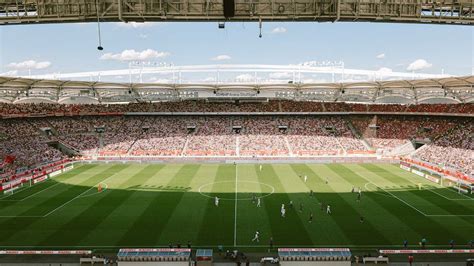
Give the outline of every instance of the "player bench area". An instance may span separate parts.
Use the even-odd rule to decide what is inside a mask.
[[[198,265],[213,265],[213,252],[209,249],[197,249],[194,254],[191,249],[155,248],[143,248],[139,249],[120,249],[117,255],[119,266],[142,265],[146,265],[153,261],[157,266],[161,263],[166,263],[166,265],[190,265],[191,262],[195,262]],[[278,257],[262,257],[259,262],[263,265],[266,263],[284,265],[322,265],[345,266],[351,265],[352,255],[351,251],[346,248],[280,248],[278,251]]]
[[[141,249],[120,249],[117,255],[117,259],[118,265],[122,266],[133,265],[138,265],[142,262],[166,262],[167,265],[177,265],[175,266],[183,265],[181,266],[189,265],[191,258],[191,249],[187,248],[143,248]]]
[[[278,254],[280,265],[328,265],[347,266],[351,265],[352,255],[350,249],[346,248],[278,248]]]

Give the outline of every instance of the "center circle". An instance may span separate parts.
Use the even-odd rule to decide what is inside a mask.
[[[251,200],[261,198],[267,197],[275,192],[275,188],[272,186],[265,183],[253,181],[236,181],[219,181],[205,184],[199,187],[198,192],[203,196],[214,199],[217,196],[221,200]],[[233,190],[227,190],[229,186],[228,184],[232,184]],[[237,199],[236,198],[236,190],[235,185],[237,184]]]

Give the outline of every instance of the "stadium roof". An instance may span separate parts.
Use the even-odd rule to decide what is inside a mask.
[[[159,101],[168,101],[188,99],[224,99],[235,100],[239,99],[252,100],[283,99],[299,100],[360,102],[371,103],[453,103],[474,102],[474,76],[432,79],[342,83],[327,83],[305,84],[299,83],[277,84],[172,84],[146,83],[115,83],[35,79],[7,77],[0,77],[0,101],[16,103],[29,102],[87,103],[117,103]]]
[[[421,0],[411,1],[401,0],[397,1],[321,0],[316,1],[310,0],[291,1],[287,0],[255,0],[251,1],[241,0],[229,1],[217,0],[101,0],[63,1],[51,0],[9,0],[0,2],[0,25],[18,24],[79,22],[96,22],[99,16],[101,21],[143,22],[148,21],[257,21],[261,19],[267,21],[314,21],[318,22],[354,21],[418,23],[474,25],[474,2],[470,0],[455,0],[435,1]]]

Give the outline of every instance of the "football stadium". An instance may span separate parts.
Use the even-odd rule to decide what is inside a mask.
[[[467,0],[441,2],[425,1],[365,1],[333,0],[325,1],[162,0],[9,0],[0,2],[0,265],[351,265],[374,264],[403,265],[474,265],[474,28],[474,2]]]

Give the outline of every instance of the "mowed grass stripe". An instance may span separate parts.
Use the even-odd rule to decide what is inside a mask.
[[[159,174],[164,165],[153,164],[146,166],[142,166],[144,169],[133,176],[126,182],[121,184],[119,188],[113,188],[109,193],[121,194],[119,200],[114,199],[117,204],[115,209],[113,210],[80,242],[80,245],[93,245],[97,238],[96,232],[101,232],[101,240],[107,245],[114,245],[127,232],[129,228],[146,208],[146,201],[152,201],[154,191],[143,191],[134,189],[130,190],[129,189],[145,185],[152,179]],[[115,179],[124,179],[119,177]]]
[[[205,211],[203,211],[207,206],[209,199],[199,193],[199,189],[202,185],[214,182],[218,172],[219,166],[215,164],[202,164],[189,185],[192,189],[186,192],[178,203],[175,209],[164,228],[164,229],[157,243],[181,242],[183,244],[189,241],[192,243],[196,243],[200,229],[204,221]],[[176,231],[176,224],[182,225],[181,226],[180,230]]]
[[[324,212],[322,212],[318,201],[314,197],[310,197],[310,191],[312,188],[308,187],[310,180],[314,180],[316,178],[310,178],[306,172],[301,172],[297,170],[290,165],[284,164],[280,164],[278,165],[274,165],[275,170],[280,177],[281,182],[293,203],[294,205],[294,212],[300,219],[302,224],[305,228],[309,237],[311,237],[312,243],[325,242],[330,238],[325,239],[326,235],[322,231],[319,225],[329,221],[330,223],[332,221],[331,217]],[[313,222],[309,223],[309,219],[310,213],[313,213]],[[305,174],[309,178],[305,184],[304,180]]]
[[[47,199],[56,193],[62,192],[61,185],[65,190],[68,186],[60,182],[83,173],[95,167],[94,165],[91,165],[87,167],[79,167],[53,178],[50,178],[38,184],[32,185],[31,187],[27,187],[19,192],[17,192],[4,200],[0,200],[0,208],[2,215],[6,216],[24,211],[31,205],[28,201],[30,200],[37,203],[40,198]],[[46,195],[41,195],[43,191],[47,191]],[[90,171],[91,175],[95,172],[94,171]],[[13,211],[12,213],[9,211]]]
[[[46,180],[37,184],[33,184],[30,187],[29,184],[25,184],[23,188],[14,192],[14,194],[9,194],[4,196],[0,198],[0,206],[4,206],[12,203],[8,203],[8,201],[17,201],[24,200],[28,198],[36,193],[40,193],[45,190],[60,183],[59,181],[69,178],[94,167],[96,165],[77,165],[74,169],[60,175],[54,178],[49,178]]]
[[[296,175],[304,177],[304,174],[308,176],[307,186],[309,190],[313,190],[314,194],[314,199],[316,207],[320,209],[314,213],[314,221],[317,225],[316,233],[318,237],[317,243],[322,244],[331,244],[350,243],[353,241],[350,235],[346,234],[346,230],[341,230],[340,219],[336,220],[337,216],[329,215],[326,212],[326,205],[329,204],[333,207],[332,211],[337,211],[339,214],[339,210],[334,210],[334,200],[341,201],[341,198],[334,198],[336,193],[347,190],[349,186],[334,178],[330,178],[327,170],[324,165],[320,164],[308,165],[310,164],[292,164],[291,167]],[[354,223],[354,216],[349,219],[345,219],[345,222],[350,222]],[[327,185],[326,180],[331,180]]]
[[[422,237],[428,237],[432,243],[443,244],[448,243],[449,239],[455,239],[461,243],[467,242],[466,236],[458,231],[457,226],[474,229],[473,223],[467,224],[463,221],[459,221],[459,217],[454,216],[450,217],[444,217],[442,221],[433,217],[427,217],[420,214],[408,206],[401,202],[399,203],[404,205],[405,210],[400,210],[400,215],[412,229],[424,235]],[[383,181],[384,179],[377,175],[377,174],[360,165],[349,165],[348,167],[353,171],[364,175],[368,181],[374,179],[374,176],[378,177],[377,181],[383,184],[394,186],[393,179]],[[409,204],[415,204],[417,203],[409,200]],[[399,193],[391,192],[399,197]],[[426,200],[420,197],[419,201],[424,201]],[[414,239],[414,241],[419,241],[419,239]],[[444,232],[441,234],[435,232],[437,232]],[[361,170],[366,169],[366,171]]]
[[[156,246],[161,244],[158,241],[170,217],[174,211],[177,204],[180,200],[184,192],[177,192],[157,191],[155,197],[142,214],[128,229],[128,231],[116,244],[120,246],[144,246]],[[170,167],[175,167],[179,169],[172,177],[172,178],[167,184],[167,186],[174,186],[187,187],[198,170],[200,166],[195,164],[183,165],[175,165],[171,164]],[[181,229],[178,223],[175,230]]]
[[[156,222],[159,215],[158,209],[159,209],[161,203],[164,199],[165,192],[158,190],[143,190],[138,194],[140,197],[140,202],[144,208],[141,214],[138,215],[133,222],[129,224],[128,229],[124,231],[121,237],[116,241],[116,245],[121,246],[138,246],[147,245],[151,246],[155,245],[154,238],[157,233]],[[159,187],[167,187],[171,186],[174,179],[183,165],[168,164],[163,167],[153,178],[148,181],[150,185],[153,185]]]
[[[112,178],[117,175],[128,169],[128,165],[124,165],[112,164],[108,165],[100,164],[96,166],[98,171],[86,184],[79,184],[84,190],[79,194],[71,195],[70,202],[46,217],[38,219],[35,223],[28,227],[14,236],[10,241],[14,243],[19,242],[25,242],[25,245],[39,246],[37,245],[52,235],[56,234],[58,230],[72,219],[73,219],[85,209],[91,206],[91,201],[99,199],[96,197],[74,198],[78,195],[83,194],[82,192],[85,192],[98,189],[94,186],[100,182]],[[77,179],[83,180],[83,175],[78,175]],[[68,238],[67,233],[63,234],[62,238]],[[72,231],[76,230],[73,228],[68,228]],[[30,235],[35,235],[32,239]]]
[[[211,243],[218,243],[222,245],[233,245],[234,237],[234,224],[235,202],[232,200],[221,200],[218,207],[216,207],[213,198],[207,198],[206,201],[205,206],[202,210],[204,213],[203,222],[200,227],[196,242],[199,244],[207,245]],[[233,199],[235,196],[235,184],[236,168],[238,166],[231,164],[225,164],[223,165],[219,165],[213,185],[210,194],[212,197],[216,196],[222,199]]]
[[[420,218],[420,214],[413,210],[407,210],[412,212],[408,215],[397,215],[397,214],[406,212],[405,206],[398,200],[392,197],[388,194],[380,194],[369,191],[364,187],[368,181],[349,168],[349,165],[335,164],[331,164],[326,166],[336,174],[341,177],[347,182],[349,186],[353,186],[357,189],[359,188],[363,191],[360,202],[356,201],[358,193],[353,193],[347,192],[341,195],[353,201],[357,207],[359,207],[361,212],[364,217],[364,223],[368,221],[389,239],[391,244],[402,244],[404,240],[409,238],[419,240],[426,234],[426,230],[416,231],[410,225],[410,219],[416,219]]]
[[[16,216],[20,218],[23,216],[42,216],[57,207],[83,192],[86,189],[88,189],[88,182],[93,182],[99,178],[96,171],[101,170],[94,167],[83,171],[82,170],[72,173],[66,173],[62,180],[66,180],[72,182],[71,180],[80,179],[80,181],[75,181],[78,185],[73,185],[60,182],[58,185],[44,193],[39,193],[23,201],[11,203],[8,207],[4,207],[1,211],[2,213],[0,216]],[[109,165],[102,173],[106,173],[110,167]]]
[[[239,200],[238,204],[237,219],[237,245],[268,245],[270,236],[272,236],[271,232],[270,219],[268,216],[267,207],[267,202],[272,201],[272,195],[261,198],[261,205],[260,209],[252,200]],[[259,171],[259,165],[239,164],[238,177],[239,182],[259,182],[257,171]],[[255,186],[260,191],[256,191],[256,197],[265,196],[269,188],[265,185],[256,183]],[[256,243],[251,241],[254,236],[256,229],[263,233],[262,238],[260,243]],[[252,197],[251,193],[239,193],[239,198],[247,197]]]
[[[422,198],[425,202],[430,204],[431,206],[427,211],[423,211],[428,215],[433,214],[435,215],[440,214],[462,215],[464,214],[469,215],[473,215],[473,210],[455,201],[450,201],[443,198],[438,195],[427,190],[419,190],[416,186],[410,190],[408,188],[405,193],[409,193],[415,197]],[[387,171],[386,169],[374,164],[361,164],[362,167],[368,170],[383,178],[391,180],[395,182],[406,183],[410,186],[411,184],[405,179],[399,176],[395,173]],[[472,222],[472,217],[459,217],[459,218],[468,222]]]
[[[333,219],[331,215],[326,214],[326,209],[321,209],[323,199],[319,197],[325,193],[331,193],[330,187],[321,179],[316,177],[312,171],[310,171],[309,166],[304,164],[298,165],[293,164],[288,166],[291,170],[289,176],[288,175],[289,180],[295,183],[299,183],[302,188],[298,190],[304,192],[293,193],[298,196],[298,201],[303,201],[303,213],[300,213],[301,220],[306,223],[314,244],[324,244],[331,243],[335,239],[339,239],[344,242],[349,242],[350,241],[344,233],[340,230],[333,230],[339,226]],[[313,222],[308,224],[309,216],[309,212],[313,212]],[[304,182],[304,178],[305,174],[308,177],[307,182]],[[310,196],[310,191],[313,190],[313,196]],[[300,207],[296,205],[297,210]],[[322,165],[318,165],[318,167],[322,167]]]
[[[445,187],[436,183],[430,181],[424,178],[407,171],[403,170],[392,165],[388,165],[384,168],[394,173],[399,177],[404,179],[409,184],[413,184],[417,186],[422,183],[422,190],[426,190],[430,192],[435,194],[440,197],[444,200],[453,200],[458,204],[470,209],[472,209],[469,211],[474,213],[474,199],[470,198],[465,194],[460,194],[453,189]]]
[[[324,206],[329,205],[331,206],[331,217],[338,226],[333,230],[341,230],[353,244],[362,244],[366,242],[367,231],[370,233],[373,243],[370,244],[389,243],[389,241],[386,237],[370,220],[363,223],[359,223],[360,216],[363,215],[362,211],[359,206],[355,206],[356,200],[343,197],[340,191],[350,191],[351,187],[340,177],[335,176],[328,168],[318,168],[317,173],[310,167],[303,165],[299,167],[306,167],[305,172],[310,171],[314,177],[319,179],[325,183],[327,179],[329,183],[324,185],[328,187],[328,193],[318,193],[318,198],[320,199]],[[323,207],[323,211],[325,211],[325,207]]]
[[[415,184],[413,185],[418,186],[418,184],[422,184],[422,190],[430,192],[441,198],[445,204],[455,204],[464,207],[468,209],[470,213],[474,213],[474,199],[463,193],[459,193],[452,187],[447,187],[437,184],[426,179],[422,177],[398,168],[393,165],[388,165],[384,168],[394,173],[398,177],[404,179],[408,183]],[[445,183],[449,182],[445,180]]]
[[[271,200],[265,200],[265,210],[269,219],[270,228],[261,232],[261,238],[264,243],[268,243],[268,239],[273,236],[275,243],[278,243],[282,245],[290,245],[299,244],[304,245],[313,244],[303,224],[295,210],[290,208],[288,205],[291,199],[290,195],[286,193],[285,187],[282,183],[281,178],[287,178],[285,177],[279,177],[272,165],[268,164],[263,166],[263,170],[257,172],[259,182],[263,183],[270,184],[275,188],[275,193],[271,196]],[[286,218],[281,217],[280,213],[281,205],[285,203],[286,213]]]
[[[70,205],[68,209],[75,209],[75,205],[88,207],[83,208],[74,215],[67,215],[68,221],[57,227],[57,230],[52,234],[37,244],[40,246],[56,246],[68,245],[72,246],[79,245],[84,238],[90,233],[96,234],[102,230],[95,230],[107,216],[122,204],[130,195],[126,190],[122,190],[125,186],[145,180],[151,175],[150,169],[152,165],[145,166],[139,165],[125,165],[122,171],[118,172],[106,181],[109,183],[113,183],[116,187],[111,187],[96,197],[86,197],[78,199]],[[102,232],[98,237],[105,240],[107,239],[107,232]],[[61,220],[62,214],[57,212],[52,215]]]
[[[53,231],[57,229],[55,222],[60,222],[62,219],[51,219],[52,216],[41,218],[13,218],[5,219],[0,225],[0,233],[2,237],[0,241],[0,245],[10,245],[18,243],[23,243],[24,245],[35,244],[38,239],[46,232],[48,228],[52,228]],[[58,194],[56,194],[57,198],[52,195],[47,201],[39,201],[34,204],[30,204],[30,208],[43,208],[43,204],[46,204],[50,206],[46,211],[50,211],[75,197],[90,188],[91,186],[126,167],[127,166],[109,166],[101,168],[104,169],[85,180],[77,186],[66,185],[67,189]],[[80,171],[77,175],[81,175]],[[88,169],[92,170],[93,168]]]
[[[365,179],[372,183],[372,186],[376,186],[397,198],[407,206],[405,207],[417,211],[422,215],[434,212],[437,213],[444,211],[438,207],[431,201],[430,201],[422,195],[415,193],[419,189],[412,184],[408,183],[402,179],[397,177],[389,172],[381,171],[377,168],[371,167],[367,164],[363,165],[354,165],[351,169],[356,172],[365,177]],[[431,193],[425,192],[428,194],[433,194]]]

